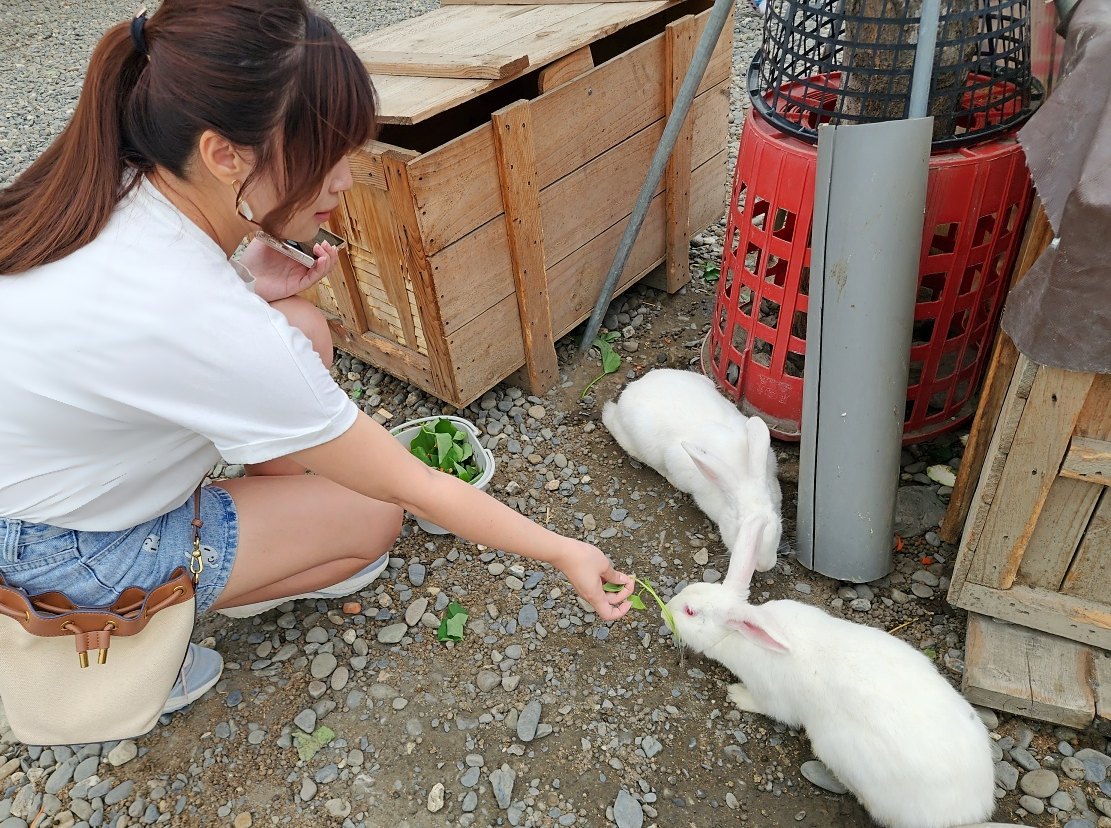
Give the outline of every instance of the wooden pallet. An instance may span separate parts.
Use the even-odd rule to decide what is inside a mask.
[[[1067,639],[970,613],[968,619],[965,665],[962,689],[969,701],[991,708],[1075,728],[1087,728],[1097,720],[1111,724],[1111,654]]]

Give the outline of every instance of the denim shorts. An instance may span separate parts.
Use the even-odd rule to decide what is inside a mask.
[[[0,517],[0,573],[9,584],[33,595],[58,590],[79,606],[104,606],[112,604],[127,587],[136,586],[147,590],[165,582],[177,567],[188,567],[192,549],[193,495],[184,504],[160,517],[127,530],[103,532],[73,530]],[[201,488],[201,539],[204,564],[197,589],[196,606],[197,615],[209,609],[224,589],[234,562],[239,533],[236,509],[231,496],[223,488],[208,486]]]

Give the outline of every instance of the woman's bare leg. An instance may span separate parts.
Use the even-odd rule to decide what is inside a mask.
[[[326,368],[332,368],[334,352],[331,336],[326,319],[321,311],[306,299],[295,296],[273,302],[271,306],[283,313],[292,326],[298,328],[307,335]],[[289,459],[278,458],[259,464],[248,464],[245,468],[247,476],[295,475],[303,475],[306,471],[304,467]]]
[[[403,511],[399,507],[362,496],[323,477],[302,474],[294,476],[262,476],[223,481],[216,483],[231,494],[238,512],[239,542],[232,573],[214,608],[237,606],[310,592],[339,583],[386,554],[400,533]]]

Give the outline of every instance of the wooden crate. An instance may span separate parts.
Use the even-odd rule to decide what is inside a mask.
[[[1032,714],[1060,722],[1111,716],[1106,702],[1096,705],[1097,674],[1105,675],[1104,693],[1111,692],[1105,652],[1111,645],[1111,376],[1075,372],[1039,365],[1019,353],[999,411],[964,528],[948,597],[952,604],[1029,629],[1005,633],[987,626],[975,632],[970,621],[970,640],[993,640],[993,644],[968,648],[965,682],[970,693],[1011,698],[1016,710],[1026,703]],[[1026,659],[1015,657],[1015,649],[1037,653],[1067,653],[1068,658],[1052,658],[1056,694],[1031,701],[1032,685]]]
[[[529,387],[542,393],[558,380],[554,342],[589,316],[709,11],[709,0],[649,2],[564,3],[553,5],[451,5],[356,41],[355,48],[372,69],[485,76],[454,78],[374,74],[384,126],[379,139],[352,159],[356,182],[332,222],[332,229],[350,241],[338,270],[308,295],[328,314],[337,346],[460,407],[466,405],[524,365]],[[664,286],[673,293],[688,280],[689,237],[721,216],[727,196],[726,158],[732,23],[728,24],[716,49],[668,169],[619,285],[620,292],[666,261]],[[490,77],[519,69],[524,55],[529,68],[516,76]],[[418,52],[424,68],[404,65]]]

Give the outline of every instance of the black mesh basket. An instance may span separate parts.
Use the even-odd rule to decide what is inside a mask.
[[[756,55],[748,75],[749,93],[757,110],[780,130],[814,143],[820,123],[855,124],[907,118],[921,0],[768,0],[761,50]],[[928,111],[934,118],[934,147],[941,148],[969,144],[1012,129],[1026,120],[1041,100],[1042,89],[1030,71],[1029,0],[942,0]]]

